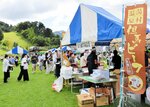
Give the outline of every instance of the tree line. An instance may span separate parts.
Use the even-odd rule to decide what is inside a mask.
[[[16,25],[17,26],[8,25],[7,23],[1,22],[0,23],[0,42],[3,38],[3,32],[6,32],[15,31],[21,35],[22,37],[28,41],[30,41],[33,45],[40,46],[48,46],[49,48],[58,47],[60,43],[60,37],[59,35],[55,35],[50,28],[46,28],[42,22],[34,21],[35,22],[26,21],[25,22],[21,22]]]

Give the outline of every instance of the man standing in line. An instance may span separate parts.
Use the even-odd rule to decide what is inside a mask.
[[[35,54],[31,57],[32,69],[32,73],[35,73],[36,69],[37,61],[38,63],[38,58],[36,54]]]

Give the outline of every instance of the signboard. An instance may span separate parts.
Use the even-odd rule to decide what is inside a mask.
[[[125,9],[125,23],[124,21],[125,29],[125,33],[126,41],[124,55],[124,68],[127,75],[128,84],[126,89],[136,94],[141,94],[145,92],[146,80],[145,63],[145,47],[146,43],[145,42],[146,36],[147,10],[147,5],[145,4],[140,4],[132,6],[127,6]]]
[[[66,33],[67,32],[62,32],[62,39],[63,39]]]
[[[90,48],[91,50],[93,45],[92,42],[81,42],[83,43],[78,43],[77,42],[76,47],[78,51],[83,52],[87,49],[89,50]]]

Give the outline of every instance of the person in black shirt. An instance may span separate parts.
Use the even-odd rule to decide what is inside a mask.
[[[19,57],[17,55],[15,58],[15,65],[18,66],[19,64],[18,63]]]
[[[32,72],[33,74],[36,70],[36,66],[38,61],[38,58],[36,54],[31,57],[32,68]]]
[[[121,67],[121,58],[118,54],[118,51],[116,50],[113,51],[114,56],[112,58],[112,62],[114,66],[113,70],[118,69],[122,68]]]
[[[87,63],[89,74],[92,74],[93,73],[93,69],[97,69],[98,65],[97,64],[97,59],[96,50],[93,46],[92,51],[88,57],[87,58]]]
[[[145,67],[148,67],[149,62],[148,61],[149,56],[148,55],[148,51],[146,51],[145,54]]]

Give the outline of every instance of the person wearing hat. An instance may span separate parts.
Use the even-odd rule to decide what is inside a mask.
[[[89,75],[93,73],[93,69],[97,69],[98,65],[97,66],[97,61],[96,48],[94,47],[93,46],[92,51],[88,57],[87,58],[87,63],[89,74]]]

